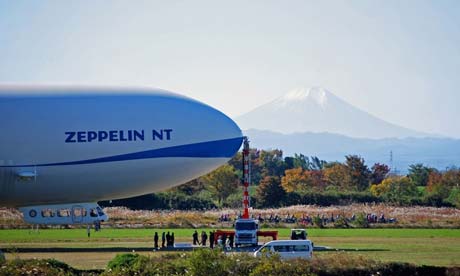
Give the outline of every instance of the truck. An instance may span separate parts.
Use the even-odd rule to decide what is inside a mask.
[[[291,240],[306,240],[307,238],[307,233],[305,229],[291,229]]]
[[[235,246],[237,247],[241,245],[248,245],[257,246],[258,244],[258,236],[259,224],[258,220],[257,220],[250,218],[240,218],[242,219],[237,219],[235,222]]]

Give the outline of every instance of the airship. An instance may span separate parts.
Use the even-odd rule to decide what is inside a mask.
[[[226,162],[239,150],[243,139],[241,130],[231,119],[221,112],[205,104],[187,97],[167,91],[148,88],[80,87],[70,86],[5,86],[0,86],[0,110],[3,114],[0,118],[0,206],[17,207],[23,213],[25,221],[34,224],[85,224],[107,220],[107,216],[98,205],[97,201],[125,198],[160,191],[186,182],[212,171]]]

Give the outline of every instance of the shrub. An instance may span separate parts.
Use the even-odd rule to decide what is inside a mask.
[[[367,228],[369,227],[369,223],[365,214],[363,213],[359,213],[356,218],[355,223],[356,227],[363,228]]]
[[[446,201],[458,208],[460,208],[460,189],[458,188],[453,188],[450,193],[449,196]]]
[[[334,227],[337,228],[349,228],[349,225],[346,219],[342,216],[338,218],[337,218],[334,223]]]
[[[226,274],[226,267],[229,262],[225,262],[225,255],[219,250],[200,249],[194,251],[190,256],[189,261],[191,274],[194,275],[221,276]]]
[[[108,264],[108,268],[114,270],[126,268],[128,269],[132,267],[138,260],[141,256],[138,254],[132,254],[128,253],[130,254],[117,254],[115,258],[111,260]]]
[[[232,194],[223,201],[223,207],[232,208],[240,208],[241,206],[242,199],[242,195],[240,191],[238,189],[238,192]]]
[[[0,250],[0,264],[4,263],[6,260],[4,253]]]
[[[7,261],[3,264],[0,270],[0,275],[59,275],[57,276],[77,275],[78,271],[74,269],[66,264],[56,260],[52,259],[43,259],[39,260],[35,259],[28,260],[14,259],[10,261]]]
[[[311,267],[310,262],[302,260],[294,260],[287,262],[281,260],[275,255],[270,257],[260,259],[262,260],[260,264],[256,266],[254,270],[248,275],[253,276],[279,276],[283,275],[296,276],[302,276],[317,275],[311,271]]]
[[[313,221],[314,225],[320,228],[323,228],[324,226],[322,218],[318,217],[320,216],[315,216],[314,218],[313,216]]]

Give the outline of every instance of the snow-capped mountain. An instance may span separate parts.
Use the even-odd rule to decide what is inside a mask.
[[[429,135],[405,128],[385,121],[355,107],[334,95],[334,94],[320,87],[314,87],[307,89],[302,88],[293,90],[285,95],[255,109],[235,119],[243,130],[253,129],[266,130],[287,134],[308,132],[321,133],[325,132],[345,135],[351,137],[367,138],[414,137],[423,137]]]

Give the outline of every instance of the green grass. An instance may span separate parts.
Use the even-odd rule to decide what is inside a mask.
[[[460,238],[460,229],[319,229],[315,228],[313,229],[307,229],[310,238],[321,237],[368,237],[391,238]],[[20,230],[0,230],[0,243],[7,243],[12,242],[16,243],[27,242],[41,242],[78,241],[87,241],[86,229],[43,229],[36,233],[23,229]],[[152,239],[156,230],[161,236],[161,232],[174,232],[176,238],[191,238],[194,229],[102,229],[101,233],[92,231],[91,236],[91,240],[108,240],[112,239],[117,240],[135,240]],[[286,238],[290,236],[290,229],[282,228],[278,230],[280,238]],[[199,233],[203,230],[209,232],[211,229],[197,229]]]
[[[316,245],[328,246],[341,249],[358,249],[354,254],[361,255],[378,260],[387,261],[408,262],[420,265],[455,266],[460,266],[460,229],[308,229],[309,237]],[[0,230],[0,248],[12,249],[24,247],[45,248],[49,247],[78,248],[122,247],[135,249],[152,245],[154,232],[170,231],[175,233],[176,241],[183,242],[191,242],[194,229],[104,229],[100,232],[96,233],[92,231],[90,240],[86,235],[86,229],[44,229],[37,233],[31,233],[27,230]],[[66,262],[79,268],[102,268],[116,253],[111,252],[85,253],[70,253],[19,253],[7,254],[7,257],[15,254],[22,258],[36,258],[51,257]],[[290,229],[278,229],[280,239],[288,238],[290,234]],[[326,252],[318,252],[315,254],[330,254]],[[142,253],[146,254],[159,254],[157,253]],[[196,229],[200,232],[205,229]]]

